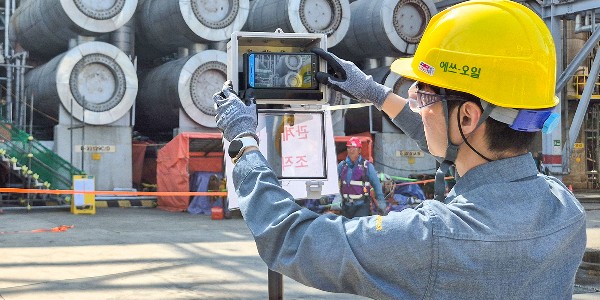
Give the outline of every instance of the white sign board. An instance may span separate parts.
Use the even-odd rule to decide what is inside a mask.
[[[74,179],[73,182],[74,191],[93,191],[95,190],[94,179]],[[85,194],[74,193],[73,199],[75,206],[81,207],[80,206],[85,206],[85,198],[83,198],[87,195]]]
[[[269,111],[259,112],[257,132],[259,139],[259,148],[262,154],[267,160],[278,177],[282,187],[291,194],[294,199],[305,199],[307,195],[307,182],[314,181],[323,182],[321,195],[339,194],[337,167],[337,159],[333,134],[333,129],[330,111],[317,110],[319,111],[293,112],[273,112]],[[231,176],[234,165],[226,154],[225,159],[229,208],[233,209],[238,208],[237,197]],[[229,143],[224,140],[224,149],[228,149]]]

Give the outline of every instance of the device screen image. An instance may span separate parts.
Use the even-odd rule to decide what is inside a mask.
[[[247,87],[257,89],[318,89],[318,85],[316,81],[315,74],[318,67],[318,59],[316,55],[311,53],[252,53],[245,54],[246,80]]]

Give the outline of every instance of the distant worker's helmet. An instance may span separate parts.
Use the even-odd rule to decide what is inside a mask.
[[[352,137],[347,141],[346,146],[348,147],[352,147],[361,148],[362,146],[362,144],[359,138],[357,137]]]
[[[392,71],[408,78],[443,88],[469,93],[499,107],[522,109],[541,109],[555,107],[558,103],[558,99],[555,95],[556,71],[556,58],[554,42],[548,28],[539,16],[524,6],[515,2],[506,0],[473,0],[460,3],[440,12],[431,19],[423,35],[414,57],[397,59],[391,66]]]

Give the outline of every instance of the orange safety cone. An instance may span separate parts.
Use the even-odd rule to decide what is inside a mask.
[[[569,184],[568,187],[569,191],[573,192],[573,189],[571,184]]]

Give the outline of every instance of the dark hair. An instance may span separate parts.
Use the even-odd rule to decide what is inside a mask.
[[[486,120],[486,138],[488,142],[489,149],[496,152],[515,151],[519,152],[528,150],[535,139],[536,132],[528,132],[518,131],[510,128],[508,124],[503,123],[488,117]],[[455,97],[449,97],[450,99],[459,97],[467,101],[476,103],[483,111],[479,98],[467,93],[446,89],[446,94],[450,96],[457,96]],[[458,101],[448,100],[448,111],[450,112],[461,104],[462,101]]]

